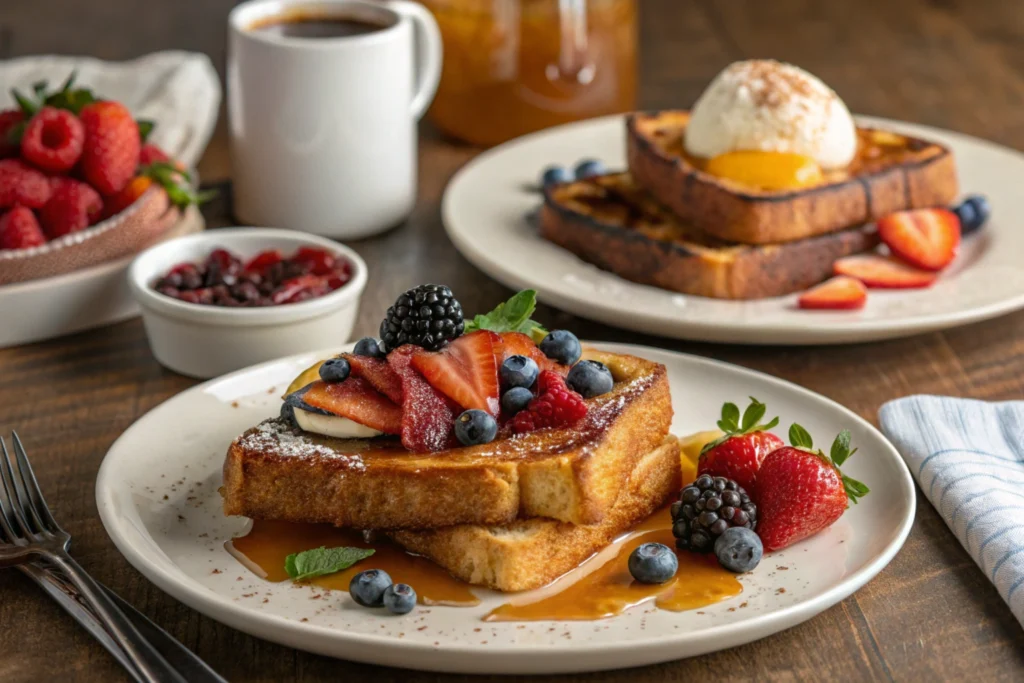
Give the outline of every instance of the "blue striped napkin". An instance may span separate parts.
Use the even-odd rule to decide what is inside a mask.
[[[914,396],[887,402],[880,411],[880,427],[898,449],[922,490],[981,569],[998,590],[1018,620],[1024,626],[1024,401],[997,403],[933,396]]]

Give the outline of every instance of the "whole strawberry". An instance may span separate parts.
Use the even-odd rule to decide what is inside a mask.
[[[16,140],[15,132],[24,119],[24,113],[17,109],[6,110],[0,111],[0,158],[17,156],[19,152],[19,146]]]
[[[70,233],[83,230],[99,218],[103,207],[102,198],[89,185],[67,178],[55,179],[52,196],[39,213],[43,229],[48,238],[52,240]]]
[[[758,508],[760,521],[757,531],[767,552],[781,549],[813,535],[826,528],[839,519],[851,501],[855,503],[870,491],[867,486],[842,474],[839,468],[857,449],[850,450],[850,432],[846,429],[839,434],[832,445],[829,457],[820,451],[814,451],[811,436],[801,427],[795,423],[790,429],[789,435],[792,446],[779,448],[765,458],[758,473],[755,498]]]
[[[745,410],[741,419],[738,407],[731,403],[724,404],[718,426],[726,434],[704,446],[698,459],[698,475],[707,474],[733,480],[746,491],[753,491],[758,472],[767,454],[785,445],[781,439],[768,431],[778,424],[777,416],[766,424],[760,423],[766,412],[766,406],[751,396],[751,403]]]
[[[17,206],[0,216],[0,250],[10,250],[25,249],[45,244],[46,240],[32,211],[24,206]]]
[[[33,208],[40,208],[48,201],[51,195],[51,184],[49,179],[40,172],[15,159],[2,159],[0,163],[0,209],[12,207],[18,205]]]
[[[94,188],[103,195],[112,195],[122,190],[134,176],[139,162],[141,142],[138,126],[128,109],[120,103],[111,101],[99,101],[87,105],[81,109],[79,117],[85,129],[85,141],[80,162],[81,175]]]
[[[38,168],[51,173],[64,173],[70,170],[78,161],[82,154],[85,133],[83,125],[72,112],[51,107],[44,107],[29,120],[21,139],[21,154],[24,159]]]

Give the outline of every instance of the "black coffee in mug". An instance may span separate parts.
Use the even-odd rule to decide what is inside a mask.
[[[248,26],[247,30],[276,36],[315,39],[358,36],[382,30],[384,26],[352,17],[338,16],[300,12],[294,12],[261,19]]]

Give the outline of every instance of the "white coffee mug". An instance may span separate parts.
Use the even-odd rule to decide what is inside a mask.
[[[440,32],[430,12],[419,4],[398,0],[253,0],[237,6],[229,16],[228,97],[235,216],[245,223],[297,229],[340,239],[365,237],[395,227],[411,213],[417,195],[417,122],[433,99],[441,73],[442,51]],[[321,18],[345,18],[382,27],[362,34],[327,38],[288,37],[251,28],[273,20],[304,13]]]

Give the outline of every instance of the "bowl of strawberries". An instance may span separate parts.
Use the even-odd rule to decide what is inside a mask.
[[[136,119],[123,103],[98,97],[90,90],[76,85],[74,73],[55,91],[44,82],[35,83],[30,94],[13,90],[17,107],[0,111],[0,285],[56,276],[128,256],[156,242],[180,221],[183,209],[206,198],[192,188],[192,174],[147,139],[155,123]]]

